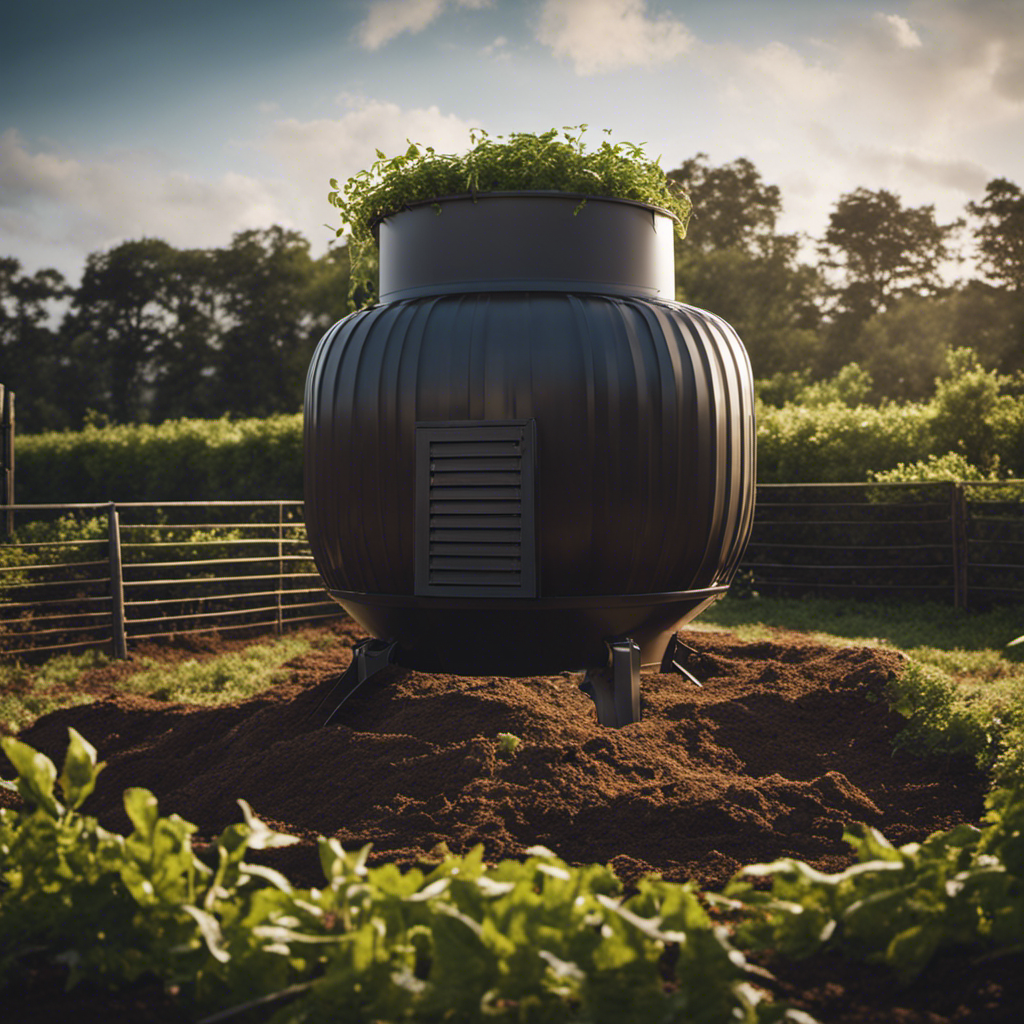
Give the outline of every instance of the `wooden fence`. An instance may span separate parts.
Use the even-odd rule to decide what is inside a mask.
[[[18,656],[106,646],[123,658],[129,643],[180,634],[248,629],[281,631],[285,626],[338,616],[340,610],[327,596],[312,561],[299,501],[0,505],[0,514],[19,512],[18,541],[0,545],[0,655]],[[1024,601],[1024,486],[1024,482],[964,483],[759,485],[753,534],[734,587],[783,596],[808,594],[943,601],[962,608]]]

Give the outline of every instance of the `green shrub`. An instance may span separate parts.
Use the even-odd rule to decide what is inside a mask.
[[[851,407],[838,400],[816,407],[791,404],[776,408],[757,403],[758,480],[763,483],[843,482],[866,480],[869,471],[894,467],[903,460],[924,458],[929,452],[929,409],[922,405],[891,405],[880,408],[863,405]]]
[[[995,471],[991,470],[987,473],[969,463],[965,455],[958,452],[948,452],[944,455],[931,454],[926,458],[909,464],[901,463],[889,470],[879,471],[869,471],[868,479],[879,482],[969,481],[993,481],[999,479]]]
[[[949,364],[957,372],[940,383],[933,401],[872,406],[860,402],[869,383],[863,370],[851,363],[830,381],[811,383],[806,374],[778,375],[758,385],[757,418],[758,478],[761,483],[854,482],[876,479],[932,479],[947,479],[947,471],[965,480],[1024,477],[1024,394],[1014,394],[1008,380],[981,368],[962,349]],[[18,500],[24,502],[300,499],[303,492],[302,417],[300,413],[260,419],[174,420],[157,425],[91,426],[79,432],[55,432],[17,437]]]
[[[950,353],[947,362],[948,375],[937,382],[935,395],[931,403],[933,412],[931,426],[934,442],[932,450],[938,452],[956,451],[964,455],[968,462],[987,469],[991,466],[995,453],[995,432],[994,415],[999,402],[1002,380],[999,375],[982,367],[975,352],[968,348],[959,348]]]
[[[149,424],[91,427],[78,432],[55,432],[17,437],[18,500],[25,503],[111,501],[299,499],[303,493],[302,415],[292,414],[259,419],[173,420],[154,426]]]
[[[818,407],[834,403],[855,407],[865,404],[872,387],[871,375],[856,363],[851,363],[838,371],[830,380],[812,381],[808,370],[781,371],[764,380],[755,382],[755,393],[767,405],[779,407],[789,404]]]

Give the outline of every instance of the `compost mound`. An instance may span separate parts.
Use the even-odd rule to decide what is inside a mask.
[[[350,662],[351,644],[365,635],[348,620],[334,627],[330,644],[290,663],[288,677],[252,699],[211,709],[117,693],[118,679],[133,670],[129,663],[94,671],[80,682],[98,698],[93,703],[46,715],[22,733],[22,738],[60,763],[71,725],[93,743],[108,766],[84,808],[111,829],[129,830],[121,795],[127,786],[146,786],[158,796],[162,814],[175,812],[199,826],[197,849],[240,817],[239,797],[272,827],[301,837],[302,843],[271,855],[299,885],[323,884],[315,849],[316,836],[336,837],[347,849],[372,843],[370,862],[422,863],[483,844],[487,862],[522,857],[529,846],[542,843],[570,863],[609,862],[628,886],[646,872],[717,889],[742,865],[789,855],[831,872],[852,861],[843,831],[859,821],[876,827],[898,845],[982,816],[985,779],[962,762],[918,757],[893,748],[904,722],[882,699],[887,680],[901,668],[901,654],[863,647],[836,647],[785,638],[745,643],[728,634],[688,630],[679,635],[692,649],[685,666],[703,685],[674,672],[642,675],[642,721],[617,729],[602,728],[576,674],[522,678],[431,675],[392,666],[366,684],[344,705],[335,724],[322,726],[328,708],[315,709]],[[146,652],[169,658],[211,656],[219,648],[209,642]],[[501,753],[498,733],[512,733],[522,741],[512,754]]]

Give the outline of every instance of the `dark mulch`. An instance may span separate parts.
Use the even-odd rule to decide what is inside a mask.
[[[829,647],[784,634],[771,641],[744,644],[728,634],[687,631],[684,638],[697,652],[687,667],[705,683],[700,689],[678,674],[643,675],[642,721],[616,731],[597,726],[592,702],[578,690],[579,676],[467,678],[388,668],[347,702],[338,723],[323,729],[313,709],[349,661],[350,642],[362,635],[352,623],[341,623],[333,645],[295,660],[290,679],[241,704],[210,708],[176,705],[116,692],[119,678],[129,667],[98,671],[85,681],[98,698],[91,704],[48,715],[23,732],[22,738],[59,761],[72,725],[96,746],[108,766],[85,808],[112,829],[128,829],[120,792],[132,784],[155,791],[163,813],[177,812],[200,827],[200,846],[241,816],[235,799],[245,798],[265,821],[304,840],[271,859],[301,885],[321,884],[314,839],[334,835],[348,849],[372,842],[371,864],[390,860],[406,866],[429,858],[441,843],[459,854],[482,842],[488,861],[521,856],[526,847],[540,842],[571,863],[609,862],[628,885],[647,871],[717,889],[743,864],[792,855],[826,871],[840,870],[852,860],[842,832],[849,824],[866,821],[899,845],[982,817],[985,781],[968,763],[892,753],[903,721],[879,699],[888,676],[900,669],[900,655],[861,647]],[[1020,959],[972,966],[963,958],[946,958],[912,989],[900,991],[879,971],[821,956],[803,964],[776,965],[781,993],[824,1021],[921,1023],[1023,1019],[998,1013],[1021,1010]],[[8,1002],[21,1022],[55,1020],[54,1010],[64,1006],[83,1024],[73,994],[41,1015],[40,989],[34,986]],[[151,1021],[175,1011],[156,990],[141,988],[136,997],[153,1000]],[[496,751],[498,732],[515,733],[523,742],[510,758]],[[123,1005],[106,1020],[136,1020]],[[191,658],[217,653],[216,641],[209,642]]]

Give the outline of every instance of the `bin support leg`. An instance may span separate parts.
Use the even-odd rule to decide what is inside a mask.
[[[640,648],[631,638],[626,638],[608,643],[611,654],[610,666],[600,669],[588,669],[579,688],[595,701],[599,725],[617,728],[640,721]]]
[[[334,707],[324,721],[324,725],[332,724],[344,702],[368,679],[395,661],[397,642],[380,640],[371,638],[360,642],[353,649],[352,660],[348,668],[325,695],[312,714],[316,715],[324,705],[330,701]]]
[[[680,640],[675,634],[670,641],[663,659],[661,667],[661,672],[677,671],[698,687],[703,689],[703,684],[682,663],[687,653],[695,658],[699,656],[696,650]]]

